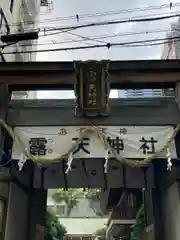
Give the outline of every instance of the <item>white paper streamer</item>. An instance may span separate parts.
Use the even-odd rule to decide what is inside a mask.
[[[109,148],[105,149],[105,159],[104,168],[104,172],[107,173],[108,171],[108,162],[109,158],[108,149]]]
[[[66,172],[65,172],[67,175],[70,170],[71,172],[71,166],[73,159],[73,153],[70,153],[68,158],[67,165],[68,166]]]
[[[167,155],[166,153],[167,159],[167,170],[170,171],[171,171],[172,167],[172,163],[171,159],[172,161],[170,150],[171,149],[167,148]]]
[[[27,158],[24,153],[22,153],[18,162],[19,171],[22,171],[23,167],[27,160]]]

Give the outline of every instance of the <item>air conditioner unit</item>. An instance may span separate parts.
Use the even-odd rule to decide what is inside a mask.
[[[47,1],[49,0],[41,0],[40,5],[40,6],[44,7],[48,7],[49,2]]]
[[[53,0],[40,0],[40,6],[42,7],[46,7],[48,11],[52,11],[53,9]]]
[[[39,14],[40,10],[40,0],[24,0],[24,4],[26,4],[29,15],[33,18],[31,19],[37,18],[35,17]]]

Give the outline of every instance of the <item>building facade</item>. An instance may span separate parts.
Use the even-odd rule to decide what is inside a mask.
[[[176,59],[177,57],[176,45],[176,43],[170,39],[166,42],[165,42],[163,47],[162,54],[161,58],[164,59]],[[172,34],[167,34],[167,38],[172,38]]]
[[[14,33],[31,31],[36,28],[37,24],[36,22],[37,20],[40,9],[40,0],[1,0],[0,5],[0,19],[1,17],[0,26],[0,36],[3,35],[13,34]],[[34,48],[36,45],[35,43],[34,45],[34,41],[24,41],[13,45],[5,47],[3,50],[1,50],[2,61],[18,61],[22,62],[35,60],[35,56],[32,54],[21,54],[23,53],[15,54],[5,54],[5,52],[20,51],[30,50]]]
[[[5,35],[21,32],[26,32],[31,31],[37,28],[38,21],[38,17],[40,12],[40,5],[45,6],[48,4],[47,0],[0,0],[0,36]],[[37,40],[31,41],[33,40],[26,40],[28,41],[23,41],[13,45],[0,49],[0,62],[27,62],[36,60],[36,53],[28,53],[6,54],[7,53],[16,51],[18,52],[32,50],[36,50],[37,46]],[[28,98],[29,93],[25,91],[21,92],[13,92],[13,98]],[[4,45],[3,44],[0,40],[0,45]],[[31,99],[32,98],[32,94],[30,94]]]
[[[167,37],[169,40],[164,43],[162,51],[161,59],[180,59],[180,43],[179,39],[173,39],[175,38],[179,38],[180,36],[180,17],[179,20],[178,19],[177,23],[172,23],[171,26],[171,31],[167,33]],[[124,95],[124,97],[128,98],[132,98],[155,97],[170,97],[174,96],[174,90],[172,89],[131,89],[129,90],[125,90]],[[121,92],[123,91],[118,91],[118,96],[121,97]]]
[[[47,210],[51,211],[52,212],[57,216],[59,221],[62,225],[66,227],[67,232],[66,236],[63,240],[100,240],[100,238],[96,238],[96,231],[106,227],[107,220],[107,216],[101,217],[103,216],[98,216],[97,212],[99,213],[101,210],[100,205],[100,201],[93,201],[93,203],[88,199],[84,197],[79,198],[75,199],[77,200],[77,204],[69,211],[68,212],[68,207],[65,201],[63,199],[61,202],[57,202],[53,200],[52,195],[53,197],[53,193],[57,190],[51,189],[48,190],[47,206]]]
[[[125,97],[130,98],[139,98],[148,97],[146,98],[151,97],[159,97],[163,96],[163,92],[162,89],[127,89],[129,90],[125,90]]]
[[[77,199],[77,203],[69,212],[68,206],[64,200],[60,202],[56,202],[53,198],[52,196],[55,191],[55,190],[52,189],[48,190],[47,208],[52,212],[58,216],[56,217],[65,218],[97,218],[102,215],[102,213],[99,200],[91,200],[84,197],[78,198]]]
[[[180,44],[179,39],[176,40],[175,38],[179,38],[180,36],[180,17],[177,22],[178,23],[172,23],[171,26],[171,31],[168,33],[167,34],[168,41],[165,42],[163,46],[161,58],[166,60],[171,59],[180,59]],[[167,96],[172,96],[174,93],[175,92],[171,89],[164,89],[163,92],[164,95]]]
[[[180,57],[180,44],[179,39],[174,39],[180,37],[180,17],[177,22],[178,23],[175,23],[171,24],[171,31],[168,33],[167,34],[168,41],[165,42],[163,46],[162,54],[161,58],[164,59],[179,59]]]

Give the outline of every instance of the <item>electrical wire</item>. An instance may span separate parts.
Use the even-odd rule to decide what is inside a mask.
[[[153,42],[162,41],[179,40],[180,40],[180,37],[175,37],[173,38],[165,38],[151,39],[138,41],[134,41],[124,42],[116,43],[100,44],[83,46],[71,47],[62,48],[48,49],[35,50],[21,51],[3,52],[4,55],[14,54],[25,53],[33,53],[50,52],[66,51],[75,50],[81,50],[97,48],[106,48],[110,49],[112,47],[116,46],[127,47],[127,45],[132,45],[131,47],[135,46],[133,44],[149,43]]]
[[[155,17],[164,16],[175,15],[179,14],[180,11],[175,11],[173,12],[169,12],[153,13],[144,15],[140,15],[128,16],[119,18],[118,16],[118,18],[114,18],[103,20],[101,20],[101,22],[108,21],[113,21],[124,20],[135,19],[140,18]],[[46,24],[45,28],[51,28],[55,27],[53,26],[51,27]],[[64,25],[60,26],[61,27],[65,26],[66,27],[70,25],[68,24],[62,24]],[[93,23],[88,21],[87,23],[90,24],[88,23]],[[84,25],[87,22],[83,22]],[[44,28],[44,27],[41,26],[41,28]],[[98,21],[99,23],[99,20]],[[77,27],[77,24],[76,25]]]
[[[172,30],[168,29],[152,29],[150,30],[134,32],[127,32],[123,33],[123,32],[116,34],[116,33],[100,36],[87,36],[87,38],[93,38],[94,40],[99,39],[104,39],[109,37],[126,36],[136,35],[143,34],[153,33],[162,32],[172,32]],[[73,39],[72,41],[72,39],[70,40],[61,41],[61,43],[75,42],[77,41]],[[63,32],[71,35],[75,35],[74,33],[72,34],[73,33],[69,31],[65,31],[67,32]],[[60,33],[52,34],[54,35],[58,35],[63,33],[61,32]],[[173,29],[176,31],[180,31],[180,27],[179,29]],[[49,36],[48,34],[47,36]],[[54,40],[53,42],[55,42]],[[81,37],[82,39],[82,36]],[[78,41],[79,43],[79,40]]]
[[[106,43],[106,44],[108,43],[99,39],[93,39],[89,37],[84,36],[77,34],[69,32],[66,32],[69,34],[73,36],[79,37],[80,38],[84,40],[85,41],[93,41],[101,43]]]
[[[176,18],[180,16],[180,14],[178,13],[174,13],[170,15],[162,15],[158,17],[152,17],[157,15],[158,14],[154,15],[152,13],[151,17],[138,16],[129,18],[124,18],[116,20],[102,21],[91,23],[71,25],[56,27],[51,27],[32,29],[24,32],[23,33],[25,33],[31,31],[37,31],[40,33],[44,32],[43,33],[43,35],[39,35],[40,37],[43,36],[55,35],[64,33],[70,31],[85,28],[92,27],[103,26],[119,24],[127,23],[144,22],[152,22],[169,19]],[[13,32],[15,33],[12,34],[18,34],[23,32]],[[57,34],[57,31],[61,31],[59,32]],[[52,33],[48,34],[46,34],[50,32]]]
[[[169,13],[154,14],[150,14],[145,16],[143,15],[131,17],[121,18],[108,20],[100,22],[101,23],[103,23],[103,25],[110,25],[105,23],[110,22],[113,24],[130,23],[135,21],[136,23],[136,19],[139,22],[144,21],[145,18],[147,21],[151,21],[152,17],[154,21],[157,20],[164,20],[162,19],[156,19],[160,16],[163,17],[168,18],[173,15],[178,17],[179,12],[174,12],[169,15]],[[74,30],[75,29],[71,29],[72,27],[76,29],[77,27],[77,29],[82,25],[77,25],[66,25],[54,27],[47,26],[36,29],[32,29],[32,31],[34,30],[39,31],[40,34],[41,32],[44,33],[38,36],[42,37],[52,35],[56,35],[60,34]],[[88,26],[85,27],[92,27],[88,24],[93,24],[94,26],[94,23],[83,23],[83,25],[88,25]],[[48,34],[49,31],[58,31],[60,32],[56,32]],[[148,17],[151,19],[148,19],[146,18]],[[99,26],[98,24],[97,26]],[[101,24],[100,26],[102,26]],[[96,25],[96,22],[95,23]]]
[[[106,21],[91,23],[79,25],[74,26],[60,27],[49,29],[45,30],[48,32],[53,31],[69,30],[73,30],[77,29],[90,27],[101,26],[117,24],[127,23],[140,22],[147,22],[158,21],[168,19],[180,17],[180,14],[172,14],[174,15],[163,16],[152,18],[154,17],[146,18],[130,18],[123,20],[110,21]]]
[[[100,17],[110,16],[124,14],[138,12],[143,12],[157,10],[166,9],[170,9],[170,4],[162,4],[160,5],[153,5],[144,7],[132,8],[127,8],[119,10],[115,10],[103,12],[90,13],[78,14],[79,15],[79,19],[82,20],[91,18]],[[44,21],[36,21],[36,23],[40,23],[60,21],[75,20],[76,20],[76,14],[65,17],[46,18],[42,20]],[[180,4],[179,2],[175,2],[174,4],[173,2],[171,9],[173,8],[173,9],[180,6]],[[24,24],[26,25],[30,25],[35,23],[31,21],[30,21],[25,21]],[[10,26],[18,26],[21,24],[18,22],[13,22]]]
[[[156,43],[146,44],[135,44],[124,46],[127,47],[147,47],[156,46],[163,45],[169,43],[169,39],[168,41],[164,41]],[[173,42],[179,42],[179,40],[173,40]]]
[[[27,43],[20,45],[24,47],[37,46],[46,46],[63,44],[74,43],[79,43],[89,41],[94,41],[101,42],[98,40],[105,39],[114,38],[128,36],[145,35],[156,33],[164,33],[173,32],[169,29],[154,29],[146,31],[128,32],[116,34],[111,34],[95,36],[84,36],[77,34],[69,32],[66,33],[72,35],[79,37],[83,39],[72,39],[61,41],[57,41],[53,40],[49,41],[43,41],[43,43],[31,43],[27,44]],[[11,45],[11,47],[12,47],[14,48],[15,47]],[[1,49],[3,47],[1,46],[0,46]],[[179,30],[176,31],[180,31],[180,28]],[[104,40],[103,42],[105,43]]]

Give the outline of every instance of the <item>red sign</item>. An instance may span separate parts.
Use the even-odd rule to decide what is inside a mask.
[[[67,129],[63,128],[61,128],[59,134],[62,135],[67,135]]]

